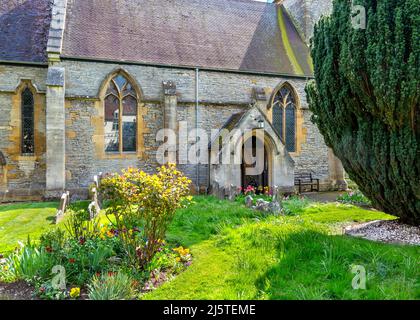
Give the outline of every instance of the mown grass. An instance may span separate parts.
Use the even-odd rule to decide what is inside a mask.
[[[420,247],[382,244],[340,235],[342,226],[352,223],[395,218],[380,212],[366,210],[353,206],[333,203],[321,204],[295,198],[291,198],[283,204],[292,215],[284,217],[265,216],[247,208],[241,203],[218,200],[212,197],[195,197],[195,203],[188,208],[178,211],[168,233],[168,241],[174,245],[182,245],[190,248],[194,258],[192,265],[176,278],[141,298],[146,299],[420,299]],[[35,240],[44,231],[54,226],[54,218],[58,203],[0,205],[0,254],[16,248],[17,241],[25,241],[28,235]],[[353,290],[351,265],[363,265],[367,272],[367,290]],[[87,201],[75,204],[86,209]]]
[[[298,211],[295,216],[277,218],[260,216],[241,205],[209,198],[197,197],[195,205],[179,212],[170,230],[169,239],[179,244],[189,246],[194,256],[194,262],[189,269],[170,282],[143,297],[145,299],[420,299],[419,274],[420,247],[382,244],[335,234],[337,224],[394,218],[380,212],[370,211],[347,205],[329,204],[315,204],[305,200],[303,205],[296,205],[296,199],[290,199],[289,210],[293,207]],[[367,272],[367,290],[353,290],[351,281],[355,275],[351,273],[351,265],[363,265]]]
[[[34,203],[16,204],[0,205],[0,254],[8,253],[18,246],[18,241],[25,242],[28,238],[28,236],[35,241],[43,232],[55,226],[55,214],[59,204],[55,202],[48,202],[46,203]]]

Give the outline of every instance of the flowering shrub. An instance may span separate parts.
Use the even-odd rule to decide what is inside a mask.
[[[158,174],[150,175],[138,169],[131,168],[123,171],[121,175],[116,174],[106,177],[101,181],[100,192],[106,204],[106,215],[115,217],[114,225],[122,240],[126,252],[133,262],[137,261],[138,265],[143,269],[153,258],[160,246],[160,242],[165,236],[168,227],[174,216],[176,210],[188,204],[191,199],[188,195],[191,181],[176,169],[175,165],[172,164],[158,168]]]
[[[164,239],[166,231],[175,214],[176,210],[188,204],[192,198],[188,196],[190,181],[179,172],[173,164],[159,169],[157,174],[149,175],[137,169],[127,169],[120,175],[111,175],[102,180],[101,191],[105,204],[105,214],[109,221],[109,224],[101,224],[104,216],[100,215],[91,220],[87,209],[80,206],[71,207],[63,223],[66,231],[57,228],[41,235],[39,243],[33,243],[28,239],[27,243],[0,262],[0,281],[10,282],[23,280],[33,285],[35,289],[35,294],[43,299],[79,299],[82,290],[88,286],[90,299],[100,300],[107,299],[133,299],[137,294],[136,288],[143,291],[157,286],[190,265],[192,257],[188,250],[181,247],[174,250],[165,243]],[[62,281],[57,290],[56,281]],[[54,272],[58,268],[65,271]]]

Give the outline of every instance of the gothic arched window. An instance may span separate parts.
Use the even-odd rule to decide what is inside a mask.
[[[290,85],[285,84],[276,92],[274,97],[273,104],[273,124],[276,129],[286,145],[286,149],[290,152],[296,152],[296,100],[294,92]]]
[[[105,115],[105,152],[135,152],[137,149],[137,110],[138,100],[136,91],[131,83],[125,76],[118,74],[109,82],[104,101]]]
[[[21,119],[22,123],[21,124],[22,129],[21,152],[23,154],[34,154],[35,149],[34,134],[34,97],[32,91],[27,87],[21,92]]]

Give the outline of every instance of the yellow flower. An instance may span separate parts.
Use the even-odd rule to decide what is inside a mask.
[[[8,271],[9,270],[9,266],[5,265],[3,268],[4,271]]]
[[[72,288],[70,292],[70,297],[74,299],[79,297],[80,295],[80,288]]]
[[[180,256],[179,258],[178,256],[176,259],[177,262],[180,262],[181,260]]]

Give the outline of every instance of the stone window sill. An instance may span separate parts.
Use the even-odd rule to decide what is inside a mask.
[[[33,154],[24,154],[17,157],[18,162],[19,161],[36,161],[37,159],[37,157]]]

